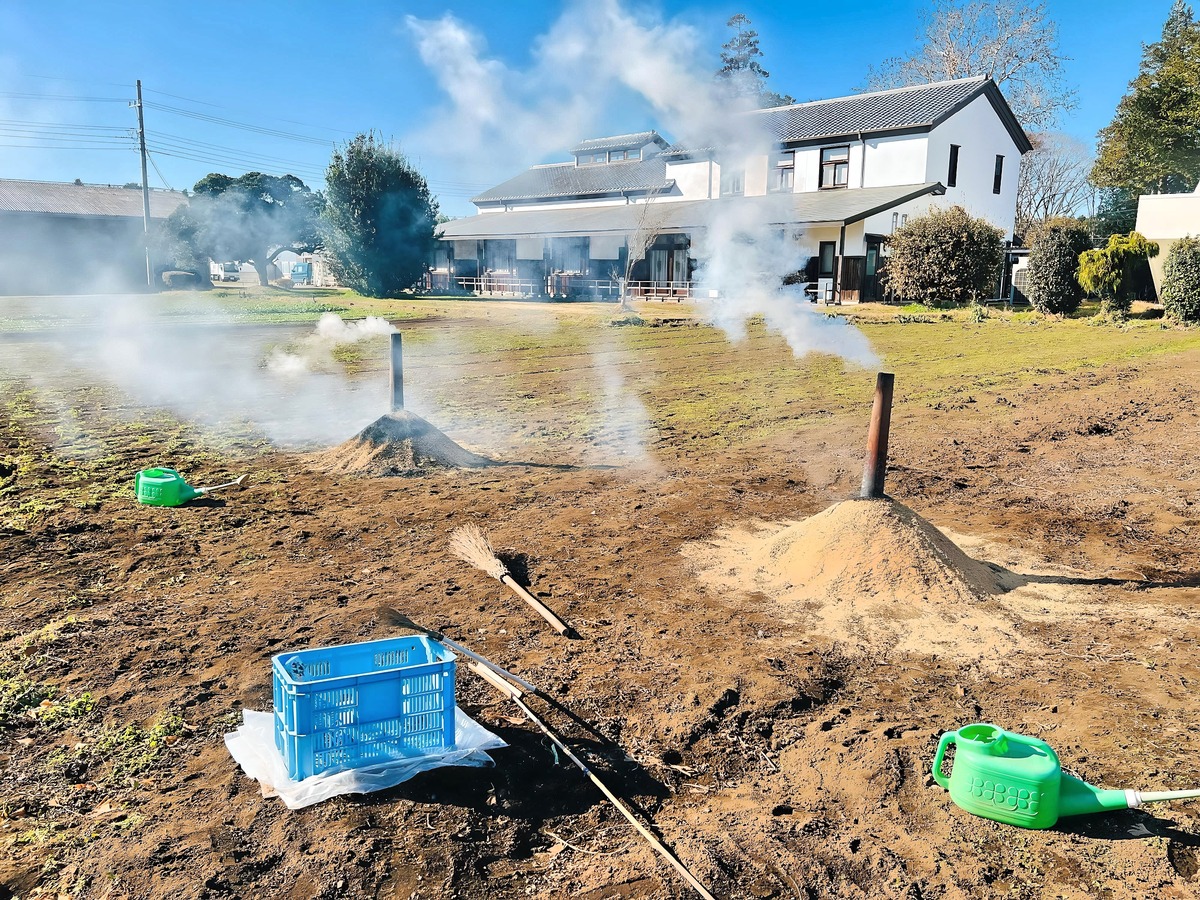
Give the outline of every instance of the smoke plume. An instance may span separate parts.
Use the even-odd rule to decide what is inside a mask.
[[[620,0],[569,3],[564,13],[533,44],[529,66],[519,70],[487,55],[486,39],[449,13],[438,19],[406,18],[406,29],[447,99],[430,124],[409,139],[428,153],[450,154],[466,175],[500,181],[549,156],[561,160],[567,149],[579,141],[613,132],[606,122],[625,121],[616,131],[634,132],[652,126],[688,148],[713,148],[718,159],[735,168],[749,161],[767,159],[777,144],[761,116],[744,116],[753,106],[749,92],[712,77],[716,53],[702,46],[703,35],[685,22],[626,7]],[[796,293],[779,289],[783,276],[801,268],[807,259],[789,233],[762,220],[757,205],[712,204],[721,210],[696,237],[691,251],[698,264],[696,278],[712,296],[706,303],[711,320],[737,340],[750,316],[759,316],[786,339],[798,357],[810,352],[833,353],[865,366],[877,361],[864,335],[845,322],[816,313]]]

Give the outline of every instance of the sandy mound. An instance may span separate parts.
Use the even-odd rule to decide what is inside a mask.
[[[493,465],[492,461],[466,450],[424,419],[407,411],[400,411],[382,416],[352,438],[328,450],[313,454],[312,459],[316,468],[334,474],[351,473],[378,476],[404,474],[424,469],[449,468],[477,468]]]
[[[937,528],[905,506],[887,499],[843,501],[804,521],[751,530],[743,528],[724,531],[714,543],[684,548],[705,583],[723,590],[757,591],[782,604],[781,614],[854,650],[947,655],[992,667],[1019,646],[1014,615],[991,597],[1005,591],[1001,570],[970,558]]]

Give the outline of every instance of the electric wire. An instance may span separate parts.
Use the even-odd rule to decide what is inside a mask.
[[[182,116],[220,125],[293,141],[331,147],[335,143],[328,139],[312,137],[237,121],[230,119],[157,103],[149,103],[144,101],[144,106],[157,111]]]
[[[167,180],[158,166],[152,154],[147,149],[147,158],[153,168],[158,175],[160,180],[167,189],[173,191],[174,189]]]
[[[211,107],[219,109],[225,109],[231,112],[258,115],[253,113],[219,104],[148,88],[144,88],[144,93],[151,93],[169,97],[187,102]],[[271,116],[258,116],[261,118],[265,118],[309,128],[324,130],[346,135],[353,135],[357,132],[311,123]]]

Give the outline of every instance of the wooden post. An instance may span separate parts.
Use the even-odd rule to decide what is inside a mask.
[[[398,412],[404,410],[402,334],[393,332],[390,336],[391,356],[391,387],[392,391],[391,412]]]
[[[877,380],[860,496],[860,498],[883,498],[887,459],[887,454],[894,383],[894,373],[877,373]]]

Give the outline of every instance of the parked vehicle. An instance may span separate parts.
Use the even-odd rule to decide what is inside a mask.
[[[299,284],[311,285],[313,282],[313,266],[311,262],[297,262],[292,265],[290,277],[294,285]]]

